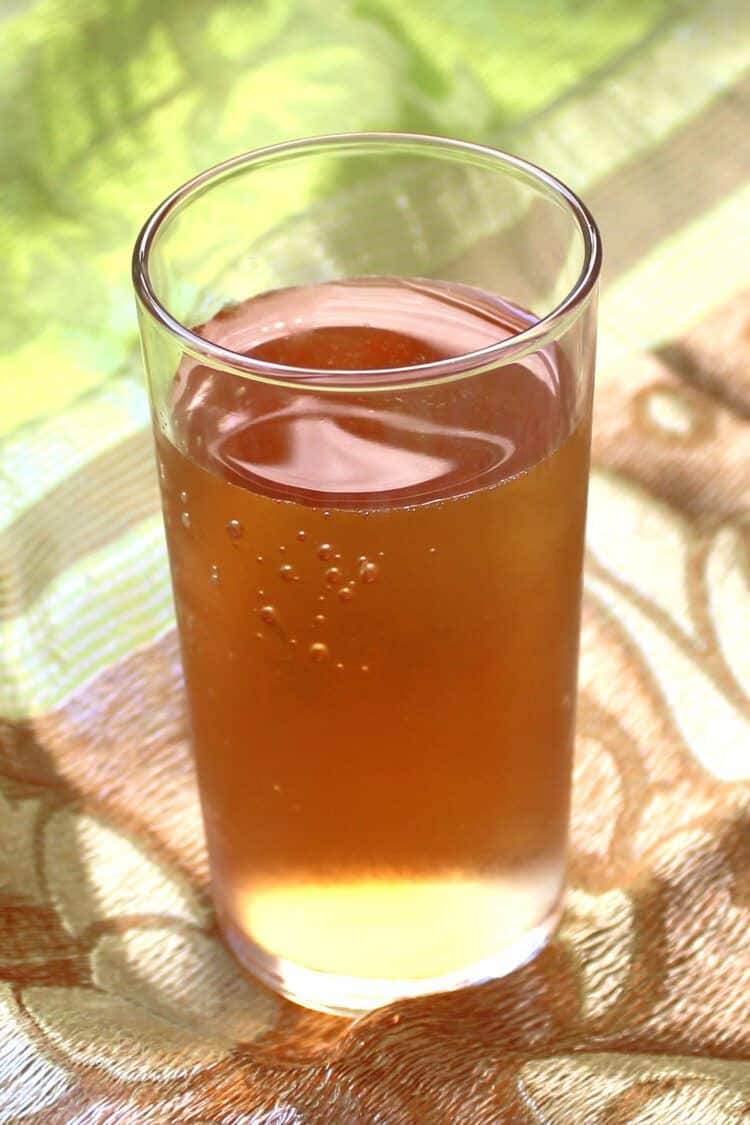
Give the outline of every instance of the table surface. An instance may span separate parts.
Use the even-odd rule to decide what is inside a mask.
[[[750,270],[750,7],[740,0],[686,3],[545,0],[536,5],[438,0],[203,2],[16,0],[0,12],[3,40],[0,212],[0,717],[0,1122],[284,1125],[432,1122],[663,1123],[706,1125],[744,1121],[750,1112]],[[186,738],[173,619],[128,274],[129,249],[141,218],[174,184],[229,154],[295,135],[361,128],[415,129],[487,140],[548,167],[583,193],[601,224],[606,248],[589,521],[569,896],[559,935],[535,962],[502,981],[453,995],[394,1005],[354,1023],[297,1009],[242,978],[220,944],[210,906],[200,821]]]

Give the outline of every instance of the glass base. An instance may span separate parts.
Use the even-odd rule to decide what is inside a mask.
[[[525,964],[539,953],[555,931],[562,912],[562,895],[544,919],[515,942],[491,955],[465,967],[432,977],[412,979],[388,979],[355,977],[317,971],[294,962],[273,956],[254,944],[230,924],[223,927],[227,942],[243,968],[268,987],[293,1002],[311,1009],[342,1016],[355,1017],[398,1000],[457,990],[503,977]]]

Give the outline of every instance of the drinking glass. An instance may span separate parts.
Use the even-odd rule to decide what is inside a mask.
[[[580,200],[553,176],[511,155],[451,139],[395,134],[361,134],[296,141],[239,156],[199,175],[159,205],[138,236],[133,265],[190,722],[217,913],[224,937],[245,969],[299,1004],[353,1014],[399,998],[461,987],[507,973],[536,953],[554,929],[562,903],[569,808],[600,248],[596,225]]]

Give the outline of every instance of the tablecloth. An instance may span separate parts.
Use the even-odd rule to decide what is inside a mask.
[[[435,0],[80,0],[7,0],[0,8],[0,310],[0,1122],[267,1125],[527,1122],[715,1125],[750,1120],[750,8],[741,0],[683,3],[660,0],[537,0],[533,3]],[[211,162],[258,145],[305,134],[370,128],[419,130],[486,140],[548,167],[582,193],[601,224],[606,248],[589,521],[569,893],[560,933],[535,961],[502,981],[451,995],[397,1004],[354,1022],[301,1010],[244,979],[220,943],[208,896],[206,861],[186,732],[165,554],[128,275],[129,250],[142,217],[170,188]]]

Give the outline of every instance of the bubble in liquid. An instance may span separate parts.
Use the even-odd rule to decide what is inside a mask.
[[[295,569],[291,564],[284,564],[279,571],[280,578],[284,581],[289,582],[297,580]]]
[[[327,599],[325,594],[321,594],[320,596],[319,594],[318,600],[324,603]]]
[[[183,526],[188,530],[191,526],[191,519],[189,514],[186,510],[181,513],[181,521]]]
[[[296,646],[298,643],[297,638],[292,637],[291,639],[290,637],[288,642],[290,646]]]
[[[322,663],[328,660],[329,656],[329,651],[328,646],[319,642],[317,642],[310,645],[309,653],[314,663]]]
[[[336,586],[340,585],[343,579],[343,575],[341,569],[335,566],[328,569],[325,576],[327,584],[331,586]]]
[[[360,564],[359,572],[361,578],[364,583],[371,583],[376,581],[379,572],[376,563],[365,561]]]
[[[330,511],[323,511],[322,515],[324,519],[328,520],[329,519],[331,518],[331,514]]]
[[[188,500],[188,495],[187,491],[183,490],[180,493],[180,501],[183,505],[187,504]]]
[[[334,553],[332,545],[328,543],[323,543],[318,550],[318,558],[324,561],[330,560],[333,556]]]
[[[236,519],[231,519],[226,526],[227,531],[231,538],[238,539],[242,537],[244,533],[244,529],[242,523]]]
[[[272,788],[275,793],[280,793],[281,791],[281,786],[278,784],[273,784]]]
[[[369,665],[365,664],[361,665],[361,670],[363,673],[367,673],[371,670],[370,669]]]
[[[259,615],[262,621],[267,624],[275,624],[277,620],[277,614],[274,606],[269,604],[261,607],[259,613]]]
[[[209,577],[212,584],[218,584],[219,580],[219,569],[217,565],[213,564],[210,569],[210,573]]]
[[[338,595],[341,600],[347,602],[352,600],[353,596],[353,591],[349,585],[340,588]]]
[[[166,478],[166,472],[163,464],[160,461],[158,464],[158,469],[160,480],[164,482]]]
[[[325,615],[321,614],[317,614],[314,618],[314,622],[319,625],[325,624],[326,620]]]
[[[263,640],[264,636],[262,632],[256,632],[255,637],[257,638],[255,639]]]
[[[377,552],[377,558],[382,560],[385,556],[385,552],[381,550]]]
[[[297,532],[296,538],[300,541],[305,541],[307,537],[306,532],[302,529]]]
[[[260,565],[262,565],[264,561],[264,556],[260,554],[256,556],[256,563]]]
[[[431,548],[430,546],[428,553],[432,555],[436,554],[437,548],[433,546]]]
[[[284,553],[286,552],[286,548],[284,545],[280,545],[282,546],[279,546],[279,551],[280,553]]]
[[[344,663],[342,662],[337,662],[336,665],[336,669],[339,670],[343,670],[344,668]]]

